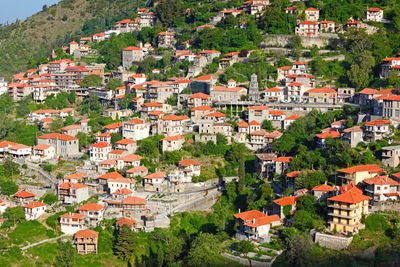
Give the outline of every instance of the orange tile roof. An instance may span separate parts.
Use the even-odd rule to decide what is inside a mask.
[[[89,203],[87,204],[82,205],[84,206],[79,207],[79,211],[99,211],[104,210],[104,206],[94,203]]]
[[[371,197],[360,194],[357,190],[352,189],[344,193],[327,199],[331,201],[340,202],[354,204],[359,203],[366,200],[370,200],[371,198]]]
[[[151,103],[144,103],[143,105],[147,106],[148,107],[162,107],[162,104],[160,103],[155,102]]]
[[[85,217],[85,215],[84,214],[74,213],[69,212],[67,213],[66,213],[60,216],[60,217],[65,218],[70,218],[77,219],[81,218],[80,219]]]
[[[283,223],[283,222],[278,215],[275,214],[275,215],[259,217],[260,218],[255,218],[254,223],[253,221],[247,222],[243,225],[253,228],[256,228],[260,226],[273,224],[271,223],[279,221],[277,222]]]
[[[102,175],[96,178],[99,179],[110,179],[123,178],[123,176],[119,173],[115,171],[114,172],[110,172]]]
[[[68,135],[64,134],[54,133],[48,133],[50,134],[45,134],[41,136],[37,137],[40,139],[55,139],[59,140],[66,141],[78,140],[78,138]]]
[[[269,115],[276,116],[281,116],[286,115],[286,113],[279,111],[274,110],[270,110],[269,113]]]
[[[361,132],[363,131],[360,126],[353,126],[355,127],[348,128],[343,130],[344,133],[357,132]]]
[[[292,159],[292,157],[276,157],[278,158],[274,158],[273,161],[276,162],[290,163]]]
[[[125,198],[122,202],[123,204],[138,205],[145,205],[147,201],[145,201],[147,200],[139,197],[133,196],[129,196]]]
[[[383,125],[390,124],[390,121],[388,120],[376,120],[368,122],[364,125],[368,126]]]
[[[157,116],[165,114],[165,112],[156,110],[157,111],[153,111],[148,114],[151,115]]]
[[[293,171],[291,172],[286,174],[287,177],[291,178],[295,178],[302,172],[300,171]]]
[[[143,120],[139,119],[134,119],[128,122],[130,124],[144,124],[145,122]]]
[[[112,123],[104,126],[103,129],[114,129],[122,127],[122,122],[114,122],[116,123]]]
[[[316,191],[329,192],[333,192],[337,190],[333,187],[326,184],[321,184],[323,185],[318,185],[313,188],[312,191]]]
[[[378,90],[369,88],[366,88],[362,90],[358,93],[360,94],[371,95],[378,94],[379,92]]]
[[[266,106],[256,105],[254,106],[248,107],[248,109],[261,110],[265,110],[269,109],[269,107],[265,105]]]
[[[329,137],[335,139],[340,137],[340,132],[336,131],[331,131],[329,132],[324,132],[316,135],[317,137],[321,139],[325,139]]]
[[[81,179],[87,174],[83,172],[76,172],[71,174],[70,174],[64,177],[64,179],[69,179],[67,180],[74,179]]]
[[[249,126],[249,124],[244,121],[240,121],[237,125],[238,127],[243,128],[248,128]]]
[[[305,92],[310,93],[336,93],[336,90],[329,88],[326,87],[322,88],[314,88],[307,91]]]
[[[280,206],[293,205],[295,205],[298,198],[299,197],[290,196],[289,197],[285,197],[277,199],[273,201],[274,203]]]
[[[400,184],[387,176],[376,176],[378,177],[368,178],[370,179],[365,179],[363,182],[370,185],[400,185]]]
[[[140,156],[135,154],[129,154],[127,155],[119,158],[116,160],[120,160],[125,162],[129,162],[140,161],[143,157]]]
[[[81,230],[76,232],[74,236],[76,237],[74,238],[97,238],[99,234],[98,232],[88,229],[84,230]]]
[[[155,179],[159,178],[157,179],[163,178],[165,177],[165,173],[163,172],[157,171],[157,172],[150,174],[144,177],[146,179]]]
[[[317,23],[312,21],[302,21],[304,22],[300,22],[299,25],[317,25]]]
[[[18,144],[13,142],[7,141],[1,141],[0,144],[0,148],[3,148],[12,146]]]
[[[197,98],[206,99],[210,98],[210,95],[209,95],[202,93],[195,93],[197,94],[193,94],[187,97],[192,98]]]
[[[285,120],[296,120],[300,118],[301,117],[295,114],[293,115],[292,115],[286,118]]]
[[[29,148],[31,147],[21,144],[17,144],[13,145],[8,149],[12,150],[16,150]]]
[[[172,115],[166,115],[161,118],[163,120],[179,121],[185,120],[189,119],[189,118],[185,116],[180,116],[174,115],[170,114]]]
[[[202,164],[201,163],[195,160],[191,159],[185,159],[180,161],[179,160],[179,164],[183,167],[186,167],[192,165],[198,166]]]
[[[121,188],[123,189],[118,189],[118,190],[110,194],[117,195],[128,195],[134,192],[127,188]]]
[[[259,211],[255,210],[252,210],[248,211],[235,214],[233,214],[234,217],[238,219],[239,218],[245,221],[247,221],[259,218],[265,216],[265,214]]]
[[[211,75],[205,75],[200,77],[194,78],[194,80],[199,81],[203,81],[216,80],[216,78]]]
[[[111,147],[111,144],[104,142],[99,142],[94,144],[93,144],[89,147],[102,148]]]
[[[47,204],[40,202],[34,201],[36,202],[32,202],[23,206],[26,208],[35,208],[40,207],[47,206]]]
[[[261,126],[262,124],[258,122],[253,120],[254,121],[250,121],[249,124],[251,126]]]
[[[128,145],[134,143],[136,143],[136,141],[129,139],[124,139],[120,140],[114,143],[117,143],[115,144]]]
[[[197,106],[199,107],[195,107],[190,110],[193,111],[203,110],[202,111],[208,110],[212,111],[215,110],[215,109],[209,106]]]
[[[214,112],[210,113],[204,116],[209,117],[226,117],[226,114],[219,112]]]
[[[142,49],[138,47],[132,46],[128,47],[127,47],[122,50],[124,51],[141,51]]]
[[[374,164],[370,164],[368,165],[360,165],[342,169],[338,169],[337,171],[349,174],[352,174],[358,172],[362,172],[377,173],[381,173],[382,171],[382,170],[378,165]]]
[[[174,136],[169,136],[162,139],[164,141],[176,141],[181,139],[185,139],[186,138],[182,135],[176,135]]]
[[[27,191],[21,191],[13,195],[15,197],[26,198],[33,197],[36,195],[32,193]]]
[[[144,172],[148,170],[145,166],[137,166],[135,167],[134,167],[126,171],[128,173]]]
[[[117,225],[121,227],[124,225],[128,226],[130,228],[137,224],[137,221],[130,219],[131,218],[121,217],[123,218],[119,218],[116,222]]]
[[[271,87],[273,88],[265,89],[264,92],[283,92],[283,89],[275,87]]]

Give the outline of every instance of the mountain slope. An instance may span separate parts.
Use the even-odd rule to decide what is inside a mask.
[[[17,22],[10,25],[0,27],[0,76],[11,77],[12,74],[25,70],[31,66],[30,60],[43,56],[49,56],[52,48],[65,44],[73,39],[86,34],[90,35],[98,31],[106,29],[119,19],[134,16],[137,7],[146,5],[151,1],[139,0],[62,0],[61,2],[33,15],[22,22]]]

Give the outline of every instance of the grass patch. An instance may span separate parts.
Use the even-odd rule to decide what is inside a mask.
[[[47,230],[45,226],[44,226],[36,220],[34,220],[25,222],[19,224],[14,231],[8,234],[9,238],[9,244],[23,245],[27,245],[29,241],[30,244],[49,238],[47,234]]]

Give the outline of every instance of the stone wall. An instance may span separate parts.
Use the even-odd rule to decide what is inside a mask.
[[[345,249],[349,246],[353,239],[353,237],[342,237],[336,236],[320,233],[317,232],[315,235],[315,243],[319,243],[320,246],[326,247],[332,249],[338,250]]]
[[[303,47],[308,48],[310,48],[314,46],[314,45],[320,48],[326,47],[327,45],[331,44],[334,40],[338,39],[338,35],[330,33],[332,34],[324,33],[326,34],[322,34],[318,37],[301,37],[300,36]],[[287,47],[290,43],[293,37],[293,35],[265,35],[263,40],[262,45],[266,46],[281,47]]]

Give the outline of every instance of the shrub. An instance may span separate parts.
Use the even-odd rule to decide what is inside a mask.
[[[377,214],[372,214],[365,218],[365,221],[366,229],[373,231],[383,231],[389,228],[389,226],[384,216]]]

